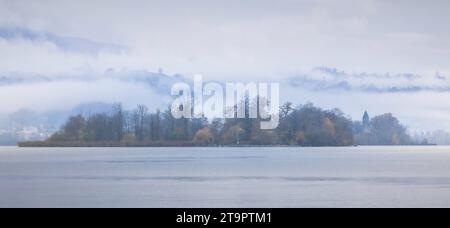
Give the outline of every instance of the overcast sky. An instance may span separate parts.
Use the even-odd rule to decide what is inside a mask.
[[[327,108],[339,107],[356,119],[366,109],[375,114],[392,111],[409,126],[414,129],[444,128],[450,131],[450,91],[438,88],[440,82],[450,85],[446,78],[450,73],[450,2],[446,0],[236,0],[221,1],[181,0],[77,0],[0,0],[0,74],[18,73],[53,77],[70,74],[96,75],[109,70],[143,70],[156,71],[162,67],[167,74],[202,74],[208,79],[228,80],[233,79],[284,81],[288,78],[311,73],[317,67],[325,66],[346,72],[350,84],[366,82],[351,80],[353,76],[364,73],[371,73],[375,75],[395,75],[407,73],[420,76],[418,80],[410,81],[395,77],[386,77],[376,82],[374,86],[393,87],[427,87],[424,91],[384,91],[380,94],[365,90],[329,91],[325,89],[312,91],[307,88],[282,88],[289,98],[299,103],[310,101]],[[76,99],[78,90],[95,95],[98,99],[141,100],[145,87],[129,89],[133,85],[126,85],[121,89],[108,90],[108,84],[97,82],[86,86],[67,84],[49,85],[4,86],[0,91],[0,101],[4,111],[26,106],[37,106],[35,100],[46,99],[40,107],[66,105],[95,98]],[[8,36],[18,28],[23,36]],[[61,102],[65,96],[74,102]],[[33,38],[31,32],[39,34],[38,39]],[[58,102],[48,98],[59,96]],[[55,89],[65,85],[67,89]],[[436,80],[437,75],[444,80]]]

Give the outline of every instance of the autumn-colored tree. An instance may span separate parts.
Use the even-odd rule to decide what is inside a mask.
[[[194,142],[198,145],[204,146],[211,145],[213,142],[213,136],[209,128],[204,128],[199,130],[198,130],[196,134],[195,133]]]

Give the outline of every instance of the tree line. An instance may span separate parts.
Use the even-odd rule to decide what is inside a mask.
[[[316,146],[342,146],[365,145],[405,145],[413,143],[406,130],[392,114],[386,114],[375,117],[368,122],[353,121],[338,109],[330,110],[325,110],[310,104],[294,107],[292,103],[286,103],[280,107],[280,123],[278,128],[273,130],[260,130],[260,119],[248,118],[248,112],[246,108],[246,118],[218,119],[207,120],[207,118],[189,119],[185,118],[177,119],[173,118],[169,107],[164,111],[149,112],[147,107],[140,105],[133,110],[129,111],[123,109],[121,104],[114,104],[109,113],[102,113],[86,116],[80,115],[72,116],[60,130],[43,143],[62,145],[95,145],[150,146],[222,146],[253,145],[257,146],[270,145],[285,145],[311,147]]]

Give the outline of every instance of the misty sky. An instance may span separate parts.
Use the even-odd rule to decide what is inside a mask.
[[[282,82],[283,99],[300,103],[313,102],[325,108],[338,107],[358,120],[366,109],[373,115],[391,111],[413,130],[450,129],[450,77],[450,17],[450,2],[446,0],[417,1],[413,0],[241,0],[216,1],[123,0],[41,0],[0,0],[0,76],[16,77],[20,75],[31,81],[36,77],[58,78],[63,77],[78,79],[24,84],[0,84],[0,112],[10,112],[20,108],[29,107],[39,111],[69,108],[81,102],[98,101],[121,101],[131,106],[140,103],[158,106],[158,96],[144,85],[100,78],[105,71],[157,71],[160,67],[168,74],[202,74],[206,79],[215,80],[277,81]],[[332,72],[317,71],[318,66],[337,70]],[[79,79],[99,78],[94,81]]]

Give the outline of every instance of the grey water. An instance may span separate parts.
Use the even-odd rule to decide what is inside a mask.
[[[0,207],[193,207],[197,208],[208,207],[230,208],[289,207],[450,207],[450,147],[366,147],[344,148],[134,148],[32,148],[0,147]]]

